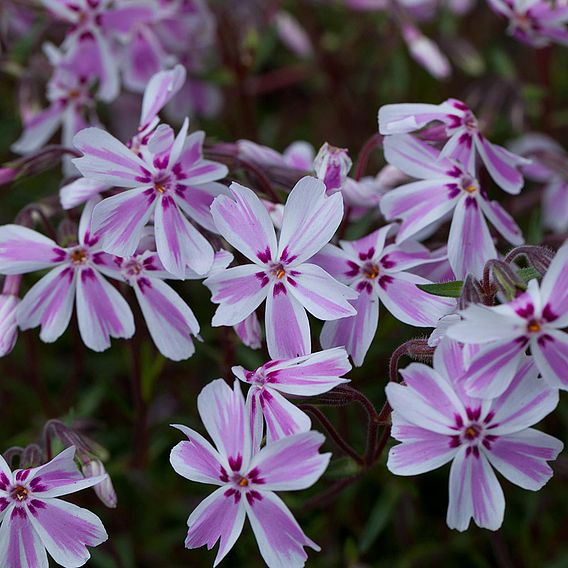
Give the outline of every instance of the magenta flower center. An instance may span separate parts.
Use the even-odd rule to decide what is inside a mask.
[[[25,487],[21,485],[17,485],[12,488],[10,492],[11,498],[16,501],[21,502],[27,499],[29,494],[29,490]]]
[[[463,191],[470,194],[474,193],[479,190],[479,185],[477,181],[470,176],[464,175],[460,181],[460,186]]]
[[[536,333],[540,332],[542,328],[540,323],[537,319],[533,319],[528,322],[527,327],[527,331],[530,333]]]
[[[82,248],[77,248],[70,252],[70,259],[73,264],[78,265],[83,265],[87,263],[88,259],[88,253],[86,249]]]
[[[278,263],[271,266],[270,271],[271,275],[275,276],[278,280],[282,280],[286,274],[286,271],[282,263]]]
[[[124,266],[124,272],[127,277],[134,277],[140,275],[143,269],[142,265],[138,261],[134,260],[129,260]]]
[[[377,264],[373,262],[366,262],[361,269],[364,275],[368,279],[373,280],[377,278],[379,274],[379,268]]]

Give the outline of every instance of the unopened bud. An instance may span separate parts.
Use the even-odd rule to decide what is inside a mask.
[[[320,149],[314,160],[314,169],[316,176],[324,182],[328,191],[339,190],[343,185],[352,166],[352,161],[348,154],[348,150],[332,146],[326,142]]]
[[[106,475],[105,479],[93,487],[96,494],[104,505],[109,508],[117,508],[117,496],[113,486],[112,481],[105,468],[103,463],[99,459],[94,459],[82,465],[82,473],[87,478],[97,477],[99,476]]]
[[[16,168],[6,167],[0,167],[0,186],[10,183],[16,178],[18,174],[18,170]]]
[[[0,357],[5,356],[13,350],[18,336],[18,329],[16,316],[17,308],[21,301],[18,294],[22,276],[16,275],[14,276],[7,276],[4,282],[3,291],[0,297]]]

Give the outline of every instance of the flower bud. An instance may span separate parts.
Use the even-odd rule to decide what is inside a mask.
[[[8,167],[0,167],[0,186],[10,183],[17,177],[18,171],[17,169]]]
[[[107,473],[103,463],[99,459],[94,459],[82,465],[82,472],[85,477],[88,478],[100,476],[106,474],[106,478],[102,481],[93,487],[96,494],[104,505],[109,508],[117,508],[117,496],[110,477]]]
[[[259,321],[254,311],[253,313],[246,318],[246,319],[234,326],[234,330],[245,345],[253,349],[259,349],[261,346],[261,331]]]
[[[21,300],[17,295],[19,291],[21,276],[16,275],[14,276],[7,276],[4,282],[3,291],[0,297],[0,357],[4,356],[11,352],[15,345],[18,334],[18,329],[16,317],[16,310]]]
[[[339,190],[343,185],[352,166],[352,161],[348,154],[348,150],[332,146],[326,142],[320,149],[314,161],[314,169],[317,177],[324,181],[328,192],[335,190]]]
[[[446,79],[451,73],[451,68],[448,59],[434,42],[425,36],[416,28],[412,26],[405,26],[402,31],[403,37],[413,58],[426,70],[434,77],[438,79]]]

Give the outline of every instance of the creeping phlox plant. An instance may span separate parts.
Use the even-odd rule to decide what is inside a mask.
[[[568,382],[568,178],[565,149],[548,134],[528,132],[504,146],[492,141],[499,138],[475,96],[470,104],[454,98],[433,103],[389,101],[378,109],[378,131],[368,133],[354,166],[350,151],[318,139],[319,150],[300,139],[281,151],[261,143],[252,130],[223,143],[197,128],[200,118],[212,119],[236,101],[223,99],[219,57],[239,81],[239,120],[249,121],[248,94],[270,88],[263,81],[247,81],[246,52],[236,57],[224,31],[228,29],[252,50],[265,23],[299,61],[326,65],[307,28],[276,2],[271,9],[248,2],[209,3],[199,0],[5,0],[7,37],[29,34],[37,18],[54,31],[43,47],[45,101],[41,107],[21,101],[23,131],[11,147],[18,157],[0,168],[0,185],[10,185],[57,166],[62,168],[58,194],[31,200],[10,223],[0,226],[0,356],[9,356],[20,342],[55,342],[72,334],[76,356],[86,347],[109,365],[100,353],[126,344],[132,356],[133,409],[124,401],[123,420],[135,419],[133,468],[142,476],[150,458],[177,481],[167,462],[164,444],[153,447],[147,425],[151,419],[170,436],[170,467],[187,481],[177,499],[176,519],[188,513],[185,548],[217,547],[215,567],[250,529],[269,568],[301,568],[317,545],[305,512],[325,505],[376,467],[386,467],[393,476],[416,476],[449,464],[448,528],[465,532],[472,523],[495,532],[505,520],[505,494],[500,477],[525,490],[539,491],[549,480],[564,443],[545,432]],[[116,470],[115,456],[95,441],[106,419],[86,420],[90,401],[65,416],[52,411],[37,443],[22,436],[0,456],[0,568],[46,568],[50,561],[67,568],[83,566],[99,544],[123,566],[113,540],[114,512],[104,515],[109,535],[97,515],[71,502],[71,494],[91,487],[102,504],[119,514],[119,497],[105,468]],[[393,21],[413,59],[439,80],[452,73],[450,57],[418,28],[437,9],[433,1],[340,0],[318,3],[319,8],[384,13]],[[508,33],[531,48],[568,43],[568,5],[547,0],[488,0],[489,7],[507,21]],[[167,359],[171,370],[192,357],[224,362],[187,387],[195,403],[175,411],[169,398],[156,417],[149,416],[148,401],[160,392],[159,374]],[[351,404],[362,408],[368,423],[363,453],[349,443],[352,430],[343,410]],[[517,213],[528,194],[532,208],[542,199],[542,219],[528,231]],[[383,342],[391,354],[390,365],[378,366],[372,349]],[[380,396],[365,394],[360,369],[380,384]],[[285,85],[307,75],[301,66],[272,79]],[[472,9],[468,2],[451,2],[446,9],[456,17]],[[195,483],[211,485],[211,492],[200,501]],[[381,169],[368,176],[374,156],[383,160]],[[544,186],[527,194],[525,179]],[[401,343],[414,327],[425,333]],[[178,521],[176,536],[181,546],[184,528]],[[321,485],[321,493],[294,494]],[[402,356],[414,361],[399,370]],[[40,376],[33,387],[44,393]]]

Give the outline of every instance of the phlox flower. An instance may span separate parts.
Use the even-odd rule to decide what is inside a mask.
[[[421,290],[415,285],[431,283],[426,279],[408,271],[422,264],[437,261],[427,249],[418,243],[408,241],[400,245],[385,245],[388,233],[393,229],[393,225],[387,225],[356,241],[340,241],[340,247],[329,244],[314,257],[314,262],[338,280],[352,288],[356,295],[350,302],[356,312],[354,316],[324,323],[320,339],[323,348],[345,346],[356,366],[361,366],[375,334],[379,323],[379,302],[400,321],[418,327],[434,327],[439,319],[454,308],[455,300],[434,296]]]
[[[250,385],[247,397],[247,407],[251,409],[252,419],[256,421],[256,414],[261,413],[264,417],[267,429],[267,439],[269,443],[287,436],[311,430],[311,421],[309,416],[286,399],[283,395],[313,396],[327,392],[336,386],[350,381],[341,377],[352,369],[344,348],[335,348],[296,358],[270,361],[253,371],[249,371],[240,366],[232,367],[233,372],[238,379]]]
[[[347,176],[352,166],[352,162],[347,149],[333,146],[326,142],[320,148],[314,160],[313,167],[316,176],[324,182],[328,193],[341,190],[347,178]]]
[[[511,150],[532,160],[531,164],[525,166],[523,170],[527,178],[545,184],[542,199],[542,209],[543,225],[557,233],[563,233],[568,231],[568,175],[565,165],[568,159],[568,154],[564,148],[553,139],[543,134],[537,133],[528,133],[510,145]]]
[[[159,124],[158,114],[163,108],[180,90],[186,79],[186,73],[184,67],[177,64],[173,69],[157,73],[151,78],[146,87],[143,98],[139,125],[136,133],[128,143],[128,147],[138,154],[147,145],[151,135]],[[88,201],[103,192],[112,189],[112,185],[92,179],[82,177],[63,186],[60,190],[60,201],[64,209],[71,209]]]
[[[40,339],[49,343],[56,341],[64,332],[68,326],[75,303],[80,334],[86,346],[95,351],[102,351],[110,347],[110,338],[130,338],[134,333],[134,320],[128,304],[116,289],[103,276],[114,269],[113,258],[102,251],[98,237],[90,231],[90,221],[94,202],[90,202],[85,208],[80,221],[77,245],[62,248],[52,240],[33,230],[17,225],[7,225],[0,227],[0,274],[15,275],[50,269],[27,293],[17,308],[16,316],[19,327],[23,330],[41,326]]]
[[[465,165],[467,171],[475,171],[476,157],[479,156],[494,181],[504,190],[517,195],[522,189],[524,182],[519,166],[526,164],[527,160],[510,152],[504,148],[489,142],[481,132],[477,118],[464,102],[454,99],[449,99],[439,105],[429,104],[389,104],[380,108],[378,117],[380,133],[385,135],[411,133],[418,130],[434,122],[442,122],[448,139],[441,153],[441,157],[453,159]]]
[[[568,30],[566,26],[568,22],[568,7],[565,3],[546,0],[488,0],[490,6],[496,12],[509,20],[508,33],[522,42],[538,48],[547,46],[554,42],[568,46]]]
[[[466,394],[461,376],[464,370],[465,350],[456,342],[443,339],[434,353],[434,369],[415,362],[400,372],[406,385],[389,383],[386,388],[387,397],[392,409],[392,436],[401,443],[390,450],[387,467],[393,474],[407,476],[421,474],[451,462],[447,522],[449,527],[462,531],[467,530],[471,517],[478,526],[494,530],[500,527],[504,518],[505,501],[502,489],[492,468],[494,468],[511,482],[525,489],[537,491],[552,477],[553,472],[547,462],[555,459],[564,446],[561,441],[530,427],[552,412],[558,403],[558,392],[537,378],[538,372],[531,359],[525,356],[507,389],[498,397],[490,401],[471,398]]]
[[[214,197],[226,192],[226,187],[215,181],[227,176],[227,166],[204,159],[202,149],[205,132],[195,132],[188,136],[188,123],[187,118],[176,137],[171,127],[162,124],[152,132],[146,146],[140,148],[137,155],[109,133],[97,128],[87,128],[75,136],[74,144],[85,156],[72,161],[85,178],[129,189],[105,199],[95,207],[93,214],[93,230],[99,234],[102,250],[124,257],[131,256],[140,242],[143,230],[153,214],[157,253],[166,270],[177,276],[184,276],[187,266],[199,274],[208,273],[213,261],[213,249],[208,241],[188,219],[186,215],[206,229],[215,230],[209,209]]]
[[[180,425],[174,425],[189,438],[174,446],[169,459],[176,472],[189,480],[219,486],[191,514],[187,522],[189,528],[185,544],[190,549],[207,545],[209,550],[220,540],[214,566],[218,564],[232,548],[243,528],[245,517],[249,519],[263,559],[270,568],[294,568],[304,566],[307,556],[304,547],[308,546],[319,551],[319,547],[306,536],[284,503],[274,492],[305,489],[314,484],[326,469],[331,455],[317,452],[325,439],[319,432],[306,432],[287,437],[260,448],[262,422],[253,423],[237,380],[232,390],[221,378],[206,386],[198,397],[198,408],[201,419],[213,442],[215,447],[194,430]]]
[[[85,565],[91,556],[86,546],[97,546],[108,539],[107,534],[99,518],[89,511],[58,498],[104,482],[106,476],[83,478],[74,461],[75,447],[69,447],[45,465],[30,469],[19,469],[12,472],[4,459],[0,455],[0,565],[4,568],[48,568],[48,553],[58,565],[68,568],[74,568]]]
[[[448,241],[448,258],[456,278],[465,278],[469,272],[480,278],[487,261],[498,256],[486,221],[486,217],[506,240],[515,245],[524,243],[520,228],[498,202],[490,200],[472,170],[455,161],[441,156],[435,148],[409,135],[393,135],[385,138],[384,143],[385,160],[407,174],[420,180],[395,188],[383,196],[380,202],[381,210],[387,220],[401,219],[402,223],[396,237],[397,244],[415,235],[451,213],[452,220]]]
[[[281,153],[267,146],[260,145],[249,140],[243,139],[237,142],[238,153],[239,157],[265,167],[275,166],[288,167],[306,171],[310,171],[314,160],[315,152],[312,145],[304,141],[296,141],[291,144]]]
[[[326,196],[324,182],[306,176],[298,182],[289,195],[284,210],[282,226],[278,240],[268,212],[254,192],[234,182],[230,187],[232,196],[219,196],[212,204],[211,211],[218,230],[225,239],[252,262],[224,270],[207,278],[203,283],[212,291],[212,302],[219,304],[212,321],[213,326],[234,325],[244,320],[266,300],[265,315],[265,331],[270,356],[274,358],[289,358],[307,354],[311,351],[310,328],[306,310],[319,319],[332,320],[356,314],[347,300],[355,298],[354,292],[334,279],[320,267],[308,262],[331,238],[341,222],[343,207],[341,194]]]
[[[501,394],[508,386],[524,357],[524,353],[529,347],[537,367],[544,378],[554,387],[568,391],[568,333],[561,330],[568,327],[568,243],[565,243],[557,253],[540,284],[536,279],[530,281],[527,290],[512,301],[494,307],[472,304],[461,312],[463,320],[446,330],[449,337],[467,344],[478,344],[483,347],[473,358],[466,374],[464,385],[469,395],[484,398],[493,398]]]

